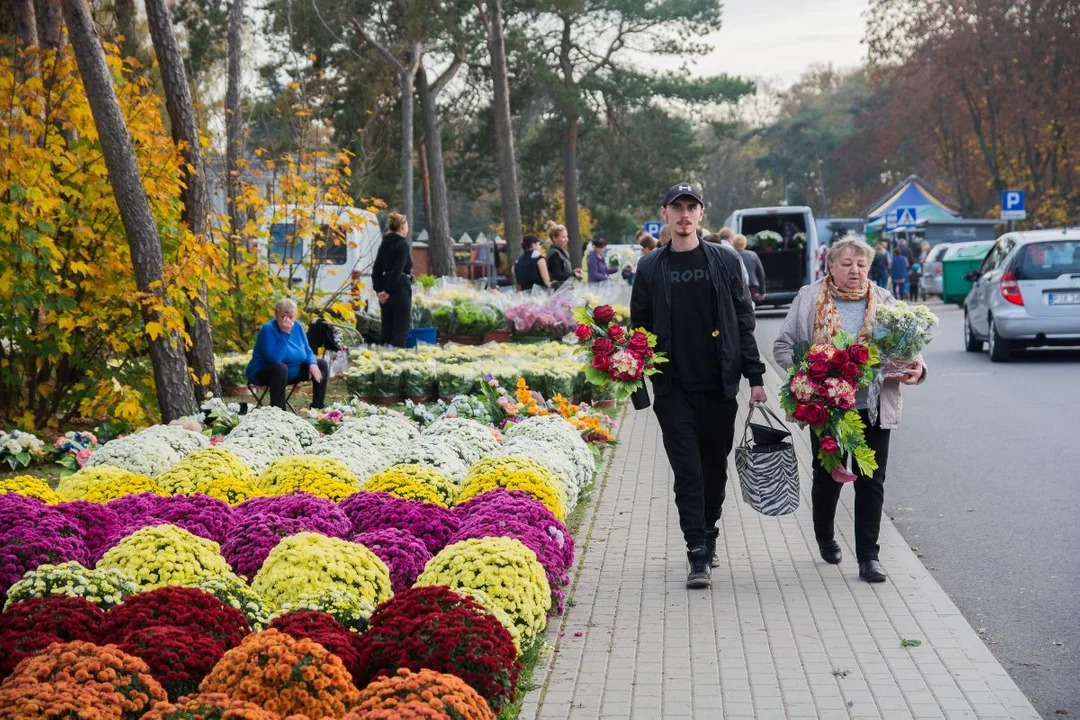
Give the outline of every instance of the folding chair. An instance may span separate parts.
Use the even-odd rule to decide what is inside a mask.
[[[255,407],[261,407],[266,403],[266,399],[270,389],[269,386],[260,385],[250,382],[247,386],[249,393],[255,398]],[[287,383],[287,391],[285,401],[286,409],[296,415],[299,415],[298,411],[292,406],[290,401],[293,394],[301,382],[307,381],[298,381],[293,383]]]

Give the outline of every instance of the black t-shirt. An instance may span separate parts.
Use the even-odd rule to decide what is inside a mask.
[[[686,252],[669,252],[672,314],[671,362],[673,382],[685,390],[696,393],[723,389],[722,370],[716,352],[716,340],[713,334],[716,329],[714,290],[707,271],[707,258],[705,248],[699,244],[696,249]]]

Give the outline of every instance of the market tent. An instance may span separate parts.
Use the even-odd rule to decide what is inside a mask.
[[[911,175],[901,183],[863,211],[862,216],[874,226],[883,225],[885,218],[894,218],[897,208],[915,207],[918,219],[949,219],[959,217],[959,213],[953,210],[937,197],[929,184],[917,176]]]

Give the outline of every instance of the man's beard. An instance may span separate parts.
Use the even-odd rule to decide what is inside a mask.
[[[672,228],[673,234],[677,234],[681,237],[690,237],[696,234],[696,229],[692,226],[676,226]]]

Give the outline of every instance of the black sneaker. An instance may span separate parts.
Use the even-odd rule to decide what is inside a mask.
[[[706,546],[709,553],[711,568],[716,568],[720,566],[720,561],[716,552],[716,545],[717,537],[710,537],[706,542]]]
[[[711,588],[711,572],[709,551],[706,546],[697,546],[687,552],[688,572],[686,583],[686,588]]]

